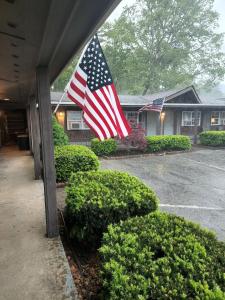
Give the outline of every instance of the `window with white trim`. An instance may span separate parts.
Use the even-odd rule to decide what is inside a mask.
[[[137,114],[139,113],[136,111],[125,111],[124,113],[126,118],[133,128],[137,128],[138,123],[143,128],[145,128],[145,117],[144,113]]]
[[[196,126],[194,125],[200,126],[201,118],[201,112],[199,111],[197,112],[197,116],[195,120],[196,112],[194,111],[183,111],[182,114],[182,126]]]
[[[212,126],[217,125],[225,125],[225,111],[215,111],[211,113],[211,124]]]
[[[85,124],[85,123],[82,116],[82,112],[80,111],[67,111],[67,130],[86,130],[90,128]]]
[[[138,121],[138,113],[135,111],[126,111],[125,114],[125,116],[128,121],[132,126],[133,127],[137,127]]]

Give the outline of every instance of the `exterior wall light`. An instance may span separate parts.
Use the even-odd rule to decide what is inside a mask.
[[[65,114],[63,111],[59,111],[57,114],[57,119],[59,123],[63,126],[64,126]]]
[[[166,113],[165,112],[161,112],[161,119],[164,120],[165,119],[165,115]]]

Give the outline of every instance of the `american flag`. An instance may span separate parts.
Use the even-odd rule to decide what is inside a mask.
[[[81,57],[69,84],[67,90],[67,96],[82,109],[84,120],[88,127],[93,130],[96,135],[101,141],[112,137],[119,136],[119,138],[123,138],[129,135],[131,129],[123,113],[120,103],[112,78],[111,74],[97,36],[94,36],[84,53]]]
[[[139,110],[138,112],[147,111],[153,111],[160,112],[162,111],[165,99],[166,98],[160,98],[153,100],[154,101],[150,104],[146,105]]]

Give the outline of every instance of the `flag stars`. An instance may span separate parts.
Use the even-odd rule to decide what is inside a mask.
[[[84,55],[82,60],[81,61],[80,66],[87,75],[87,84],[92,92],[93,91],[94,91],[105,85],[110,84],[111,84],[112,80],[109,69],[105,60],[101,47],[97,38],[96,37],[92,39],[92,40]]]

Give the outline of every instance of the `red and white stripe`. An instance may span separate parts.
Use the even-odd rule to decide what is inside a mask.
[[[100,140],[104,140],[118,135],[121,138],[128,136],[131,131],[131,129],[123,113],[117,93],[114,84],[107,85],[93,92],[88,88],[87,83],[87,76],[85,72],[78,66],[71,80],[67,90],[67,96],[76,104],[83,110],[83,117],[87,125],[93,130],[96,135]]]

